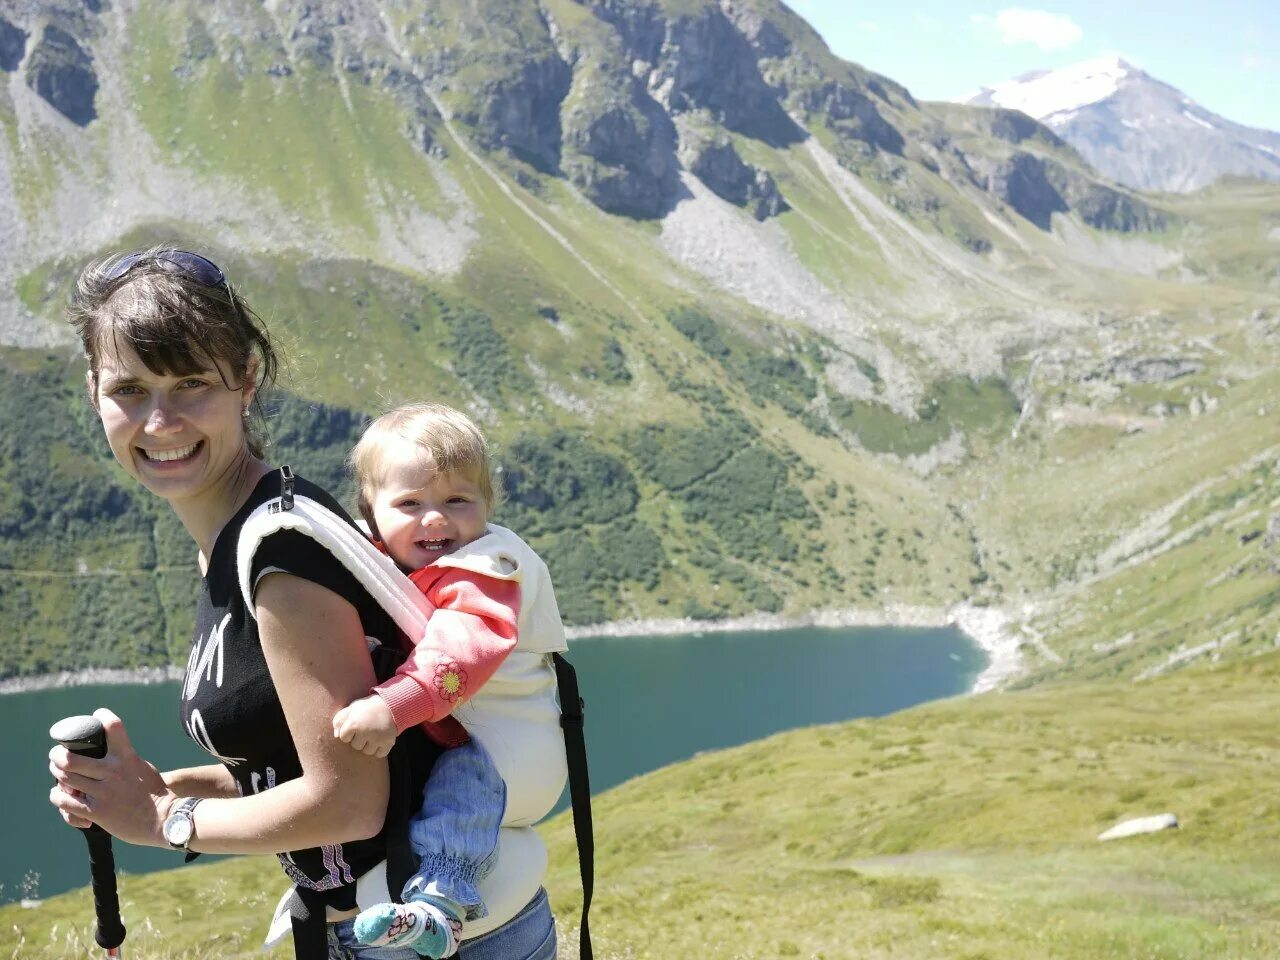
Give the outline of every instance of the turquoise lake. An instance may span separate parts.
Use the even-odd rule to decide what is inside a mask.
[[[985,654],[955,628],[805,628],[776,631],[713,633],[669,636],[589,639],[573,642],[570,656],[577,669],[586,706],[589,759],[593,792],[603,791],[627,779],[701,752],[755,740],[783,730],[884,714],[967,691],[987,663]],[[161,769],[209,762],[207,757],[180,732],[177,683],[66,688],[0,696],[0,728],[10,731],[1,753],[14,778],[0,830],[5,855],[0,870],[0,902],[51,895],[88,883],[84,842],[76,832],[62,824],[48,804],[48,727],[59,718],[108,705],[124,719],[135,747]],[[116,845],[117,867],[126,872],[141,872],[178,867],[182,860],[176,853]]]

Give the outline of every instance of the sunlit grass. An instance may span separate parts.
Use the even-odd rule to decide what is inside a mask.
[[[1140,684],[1118,682],[948,700],[883,718],[790,732],[649,773],[595,798],[597,861],[592,931],[598,957],[647,958],[679,953],[715,958],[1015,958],[1019,960],[1251,960],[1280,954],[1280,816],[1269,782],[1280,752],[1261,718],[1275,712],[1280,653]],[[253,956],[283,881],[273,860],[258,857],[121,880],[129,956],[145,959]],[[86,891],[74,891],[31,909],[0,907],[0,956],[47,958],[83,955],[91,909]],[[553,852],[549,888],[563,935],[561,956],[570,957],[581,899],[570,821],[566,813],[543,828]],[[1127,816],[1175,812],[1182,827],[1156,835],[1099,844],[1097,834]]]

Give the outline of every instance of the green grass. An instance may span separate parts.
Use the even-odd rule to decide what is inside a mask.
[[[943,701],[883,718],[790,732],[649,773],[595,798],[597,864],[592,930],[597,956],[647,958],[682,952],[713,958],[788,956],[1093,960],[1250,960],[1280,951],[1280,821],[1269,779],[1280,754],[1262,717],[1275,711],[1280,653],[1143,683],[1109,682]],[[146,960],[202,956],[251,957],[282,880],[274,861],[256,858],[121,880],[130,955]],[[0,952],[35,958],[71,956],[85,943],[89,906],[83,890],[50,899],[37,910],[0,907]],[[541,828],[553,852],[549,886],[564,940],[560,955],[570,957],[581,899],[568,814]],[[1175,812],[1182,827],[1157,835],[1099,844],[1095,836],[1124,817]]]
[[[409,119],[395,100],[351,75],[309,64],[294,64],[298,72],[286,79],[266,74],[273,61],[269,48],[252,48],[234,36],[219,35],[209,55],[193,55],[190,37],[201,21],[178,7],[152,4],[130,20],[132,46],[143,53],[128,64],[128,79],[143,123],[158,145],[193,174],[251,182],[262,200],[274,203],[282,216],[313,225],[323,236],[338,232],[345,250],[353,256],[375,256],[383,218],[403,208],[447,215],[449,205],[444,202],[422,149],[403,133]],[[244,19],[268,31],[275,29],[264,12],[245,6]],[[237,49],[243,66],[233,63],[232,50]]]
[[[838,399],[832,402],[833,413],[840,425],[855,434],[862,445],[871,452],[904,455],[922,454],[957,432],[965,437],[990,439],[1006,434],[1017,418],[1018,404],[1001,378],[978,381],[962,378],[943,381],[932,386],[917,407],[917,417],[908,418],[879,403]]]

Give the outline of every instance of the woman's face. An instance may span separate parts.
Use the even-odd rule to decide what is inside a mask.
[[[253,395],[252,377],[246,378],[244,387],[237,386],[240,378],[210,361],[209,369],[186,375],[157,374],[148,369],[128,343],[104,343],[96,383],[90,374],[89,384],[111,451],[124,469],[150,491],[174,504],[219,490],[232,474],[232,469],[250,456],[246,446],[243,414]]]

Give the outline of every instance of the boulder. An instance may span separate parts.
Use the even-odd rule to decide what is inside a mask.
[[[21,61],[25,51],[28,33],[20,27],[0,17],[0,71],[9,72],[16,70]]]
[[[74,123],[83,127],[96,118],[95,100],[98,84],[91,57],[70,34],[52,25],[47,25],[39,42],[29,58],[26,70],[26,82],[38,95]]]
[[[1179,827],[1179,822],[1176,816],[1170,813],[1130,819],[1117,824],[1098,836],[1098,841],[1105,841],[1158,832],[1169,829],[1175,829]]]
[[[756,219],[761,221],[789,209],[770,174],[742,161],[731,141],[703,141],[682,146],[681,159],[685,166],[715,193],[723,199],[736,205],[748,208]]]

